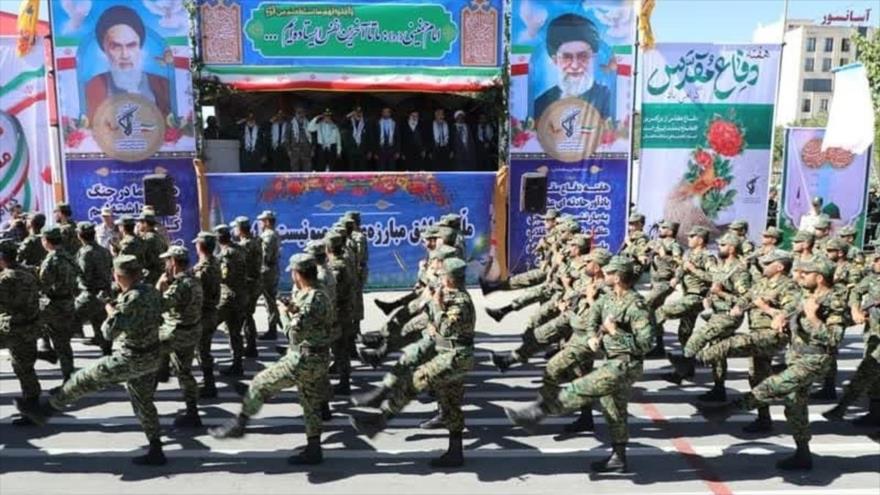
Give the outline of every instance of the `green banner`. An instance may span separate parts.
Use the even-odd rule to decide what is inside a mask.
[[[442,59],[450,52],[460,33],[451,13],[444,5],[395,3],[367,4],[318,3],[314,4],[262,3],[252,13],[245,25],[245,35],[257,53],[264,57],[296,58],[301,57],[325,58],[414,59]]]
[[[679,104],[645,103],[642,107],[643,114],[642,129],[642,148],[691,148],[705,141],[708,129],[715,116],[726,118],[738,122],[743,132],[743,138],[749,149],[770,149],[773,131],[773,105],[763,104],[728,104],[724,103],[696,104],[683,103]]]

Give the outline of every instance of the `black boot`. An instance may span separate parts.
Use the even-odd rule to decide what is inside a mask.
[[[646,358],[655,359],[663,358],[666,354],[665,346],[662,331],[656,338],[656,342],[654,347],[649,353],[645,355]]]
[[[351,398],[352,403],[356,406],[363,407],[378,407],[387,396],[390,390],[384,386],[380,386],[363,393],[352,395]]]
[[[769,413],[769,408],[763,406],[758,409],[758,417],[753,422],[746,425],[742,428],[742,432],[750,434],[765,433],[771,432],[773,429],[772,420]]]
[[[145,465],[158,466],[167,464],[167,460],[163,452],[161,440],[150,440],[148,451],[145,455],[133,458],[132,461],[135,465]]]
[[[781,470],[785,470],[789,471],[794,470],[808,470],[812,469],[812,456],[807,441],[796,441],[796,452],[791,456],[781,460],[776,463],[776,467]]]
[[[513,353],[514,352],[509,352],[501,354],[497,354],[490,351],[492,361],[496,368],[503,373],[507,371],[517,360]]]
[[[672,372],[668,372],[661,375],[664,380],[670,383],[677,385],[681,385],[682,381],[685,380],[683,376],[674,371]]]
[[[419,427],[426,430],[437,429],[444,427],[445,423],[442,410],[438,404],[438,409],[436,414],[431,418],[420,423]]]
[[[699,412],[710,422],[718,424],[723,423],[740,409],[739,403],[735,401],[728,403],[713,403],[697,402],[695,405]]]
[[[263,341],[273,341],[277,340],[277,328],[271,328],[266,332],[258,337],[258,340]]]
[[[612,444],[612,453],[604,460],[591,463],[591,470],[598,473],[627,473],[626,444]]]
[[[852,425],[860,427],[873,427],[880,426],[880,400],[876,399],[872,399],[869,403],[869,408],[868,413],[861,416],[853,420]]]
[[[233,438],[239,438],[244,436],[246,426],[249,420],[249,417],[243,414],[239,414],[234,418],[230,419],[220,426],[211,428],[208,431],[211,436],[218,439]]]
[[[112,344],[110,343],[103,343],[101,346],[101,351],[103,356],[110,356],[112,353]]]
[[[385,339],[384,335],[379,331],[374,331],[361,334],[359,340],[362,345],[371,348],[378,348],[384,343]]]
[[[369,438],[373,438],[387,427],[387,416],[385,412],[355,412],[350,417],[350,422],[353,428],[359,433],[363,434]]]
[[[815,400],[835,400],[837,397],[835,385],[835,375],[829,372],[829,376],[825,377],[822,388],[810,394],[809,398]]]
[[[321,409],[321,417],[322,421],[328,421],[332,420],[332,413],[328,402],[324,401],[322,404]]]
[[[307,446],[298,454],[288,458],[287,463],[293,465],[313,465],[320,464],[323,460],[323,455],[320,440],[320,435],[307,437]]]
[[[236,360],[228,367],[221,369],[220,374],[224,376],[233,377],[242,377],[244,374],[242,363],[240,360]]]
[[[243,356],[250,358],[259,358],[259,353],[256,344],[256,340],[255,331],[247,337]]]
[[[37,352],[37,359],[42,360],[48,362],[52,364],[56,364],[58,362],[57,353],[51,348],[47,350],[41,350]]]
[[[351,396],[350,381],[350,377],[346,375],[340,377],[339,382],[333,389],[334,396]]]
[[[14,402],[17,409],[23,416],[35,424],[41,426],[47,423],[49,418],[60,411],[51,405],[48,398],[42,398],[36,401],[32,400],[26,401],[17,397]]]
[[[480,287],[483,295],[485,296],[500,289],[501,289],[501,285],[497,284],[493,284],[488,282],[481,278],[479,280]]]
[[[680,354],[673,353],[669,352],[667,356],[675,371],[675,374],[683,378],[692,378],[695,373],[695,362],[693,358],[688,358]]]
[[[207,368],[203,370],[203,382],[202,386],[199,391],[199,398],[216,398],[218,394],[216,389],[214,373],[212,368]]]
[[[512,305],[507,305],[497,308],[486,308],[486,313],[497,322],[500,322],[509,312],[513,311]]]
[[[383,344],[376,348],[360,348],[358,351],[359,355],[358,358],[364,363],[369,365],[374,369],[380,368],[387,353],[387,347]]]
[[[847,407],[841,404],[836,404],[833,408],[826,411],[822,413],[823,417],[830,421],[842,421],[844,417]]]
[[[430,461],[430,466],[438,468],[461,467],[464,461],[462,450],[462,432],[450,432],[448,450],[438,458]]]
[[[170,378],[170,362],[168,358],[162,358],[160,361],[159,367],[156,373],[156,381],[159,383],[165,383],[169,382]]]
[[[182,427],[197,428],[202,427],[202,423],[200,419],[196,402],[187,402],[185,411],[174,419],[173,424],[176,427]]]
[[[712,389],[708,392],[697,397],[699,401],[708,402],[726,402],[727,399],[725,387],[723,383],[715,383]]]
[[[22,415],[12,420],[11,424],[18,427],[27,426],[35,426],[38,424],[32,420],[28,416]],[[33,397],[29,398],[21,398],[20,400],[24,407],[28,408],[33,410],[39,408],[39,397]]]
[[[531,433],[535,430],[537,426],[546,416],[546,412],[542,406],[542,402],[538,400],[521,409],[505,408],[505,413],[511,422]]]
[[[276,345],[275,348],[276,352],[279,356],[283,356],[287,354],[289,348],[288,346]]]
[[[376,299],[375,298],[374,302],[377,307],[386,315],[388,315],[398,307],[399,307],[398,301],[390,302],[386,302]]]
[[[586,407],[581,409],[579,417],[573,422],[565,426],[563,430],[567,433],[575,433],[587,431],[593,431],[594,427],[594,422],[591,408]]]

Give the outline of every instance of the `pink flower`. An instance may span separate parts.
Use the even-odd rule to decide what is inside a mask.
[[[714,159],[711,154],[703,150],[698,148],[694,153],[693,157],[695,162],[704,170],[708,168],[713,166]]]
[[[721,119],[715,119],[709,126],[707,133],[707,140],[712,149],[718,154],[729,157],[736,156],[742,152],[744,141],[742,132],[735,123]]]

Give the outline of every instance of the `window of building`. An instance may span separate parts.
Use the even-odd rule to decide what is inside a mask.
[[[807,52],[815,52],[816,48],[816,38],[814,37],[809,37],[811,38],[807,38],[806,49]]]
[[[832,90],[832,79],[810,78],[804,78],[802,87],[804,92],[823,92],[830,93]]]
[[[811,100],[809,99],[804,99],[802,103],[802,112],[805,113],[809,113],[811,110]]]
[[[841,57],[839,66],[844,66],[848,64],[849,63],[849,59],[847,58],[842,58]]]
[[[850,50],[850,39],[844,37],[841,41],[841,51],[844,52],[849,52]]]
[[[830,58],[823,58],[822,63],[822,72],[828,72],[831,70],[832,64],[832,59]]]
[[[820,111],[823,112],[827,113],[828,111],[829,99],[823,97],[820,101]]]
[[[813,72],[814,70],[814,59],[812,58],[806,58],[804,61],[804,71],[807,72]]]
[[[833,51],[834,39],[832,38],[825,38],[824,51],[825,52],[831,52]]]

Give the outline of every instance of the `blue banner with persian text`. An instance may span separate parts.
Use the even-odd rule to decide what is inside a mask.
[[[208,174],[211,224],[225,223],[242,214],[252,219],[265,209],[274,210],[277,216],[277,230],[282,240],[282,254],[280,262],[283,266],[291,255],[300,252],[309,240],[322,238],[327,229],[347,210],[360,210],[362,217],[362,228],[369,241],[369,288],[411,287],[416,279],[419,261],[426,255],[420,238],[420,230],[438,220],[445,213],[459,213],[463,218],[463,230],[467,244],[468,281],[473,284],[487,265],[491,220],[490,215],[495,179],[495,173],[383,173],[261,174]],[[289,277],[282,277],[281,290],[289,290],[291,283]]]
[[[87,220],[97,224],[101,222],[100,210],[106,206],[112,207],[115,217],[127,214],[135,216],[139,215],[144,205],[143,177],[150,174],[165,173],[174,179],[176,210],[175,216],[159,217],[174,244],[188,246],[199,230],[199,212],[196,179],[192,159],[149,159],[133,163],[127,163],[114,160],[67,160],[65,169],[68,198],[76,220]]]
[[[627,192],[629,181],[628,159],[622,158],[606,159],[589,159],[579,163],[570,164],[548,159],[518,160],[511,162],[510,193],[509,252],[509,268],[512,273],[523,272],[535,266],[534,247],[545,233],[543,221],[540,215],[526,212],[521,197],[525,177],[547,176],[547,209],[554,209],[573,216],[581,223],[584,232],[592,234],[594,246],[600,246],[616,252],[622,244],[626,234]]]

